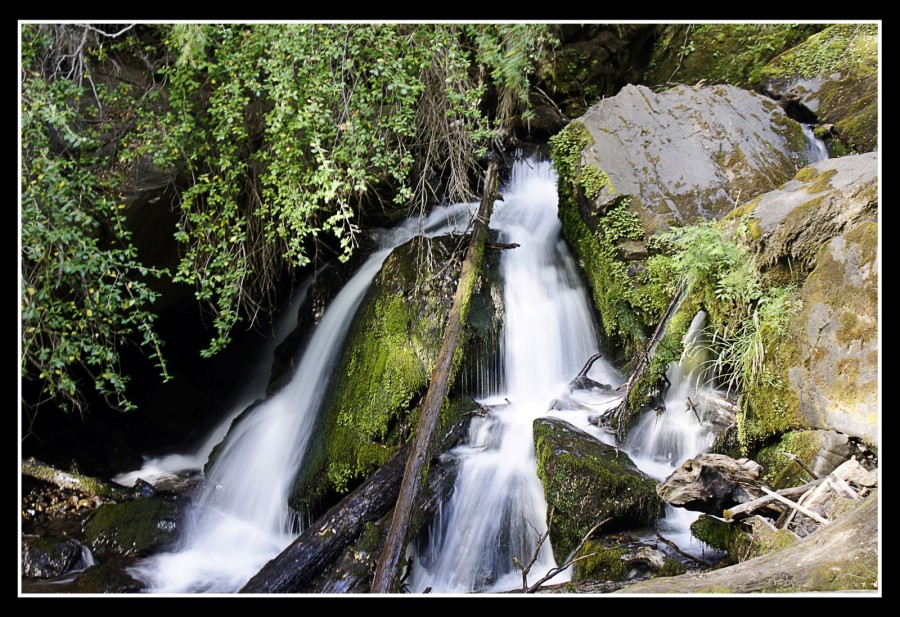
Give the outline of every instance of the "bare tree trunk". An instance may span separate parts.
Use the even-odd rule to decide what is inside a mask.
[[[412,450],[406,464],[403,481],[383,550],[378,562],[371,591],[375,593],[388,593],[393,591],[400,561],[407,542],[407,535],[426,474],[440,420],[440,411],[452,378],[454,361],[459,346],[470,298],[483,254],[488,222],[492,213],[497,181],[497,164],[492,162],[488,167],[485,179],[483,195],[465,259],[462,266],[453,303],[444,332],[444,336],[413,441]]]
[[[64,471],[30,457],[22,463],[22,474],[51,483],[61,488],[75,490],[88,494],[120,500],[131,499],[132,491],[126,487],[110,484],[94,477],[72,472]]]

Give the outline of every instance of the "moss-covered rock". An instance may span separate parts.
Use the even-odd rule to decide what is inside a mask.
[[[693,84],[704,78],[710,83],[725,83],[740,87],[749,87],[758,83],[760,73],[767,63],[782,52],[799,44],[826,26],[818,24],[670,24],[665,26],[655,44],[643,82],[649,86],[663,85],[670,82]]]
[[[393,251],[376,277],[352,324],[319,417],[320,427],[295,484],[291,505],[319,505],[326,496],[347,492],[352,484],[383,464],[411,434],[418,418],[417,404],[427,388],[434,362],[441,344],[443,329],[452,300],[459,264],[451,255],[458,238],[417,238]],[[417,289],[417,281],[429,281]]]
[[[538,475],[542,481],[548,505],[554,508],[550,537],[557,561],[564,560],[588,531],[597,523],[607,518],[612,519],[603,529],[611,530],[652,524],[662,514],[662,503],[656,494],[654,481],[637,469],[627,454],[601,442],[565,421],[557,418],[539,418],[533,423]]]
[[[628,548],[612,548],[599,541],[587,541],[577,557],[589,556],[574,564],[573,580],[579,581],[586,580],[621,581],[627,579],[629,568],[622,558],[628,553]]]
[[[727,552],[733,563],[745,561],[796,544],[800,539],[797,535],[787,530],[777,529],[761,517],[755,516],[741,522],[728,522],[704,514],[691,525],[691,534],[713,548]]]
[[[115,504],[105,505],[98,508],[84,524],[83,531],[86,542],[95,553],[102,555],[145,555],[153,549],[160,548],[177,540],[177,528],[179,509],[178,500],[169,494]]]
[[[131,576],[125,569],[130,562],[114,559],[103,563],[92,566],[86,569],[76,577],[69,588],[70,591],[77,593],[105,594],[140,593],[146,585]]]
[[[822,161],[799,171],[790,182],[741,206],[729,215],[726,225],[738,220],[757,231],[749,237],[757,253],[757,260],[771,277],[785,276],[803,284],[795,297],[803,306],[787,323],[785,333],[778,345],[766,349],[769,378],[751,386],[744,394],[746,414],[738,418],[741,445],[752,447],[761,445],[790,430],[809,427],[836,430],[875,446],[878,425],[877,374],[877,271],[875,265],[878,242],[878,185],[877,154],[870,153]]]
[[[851,457],[855,449],[851,445],[847,436],[833,431],[812,430],[808,431],[794,431],[786,433],[774,444],[761,448],[754,458],[765,470],[763,478],[765,483],[776,490],[801,485],[809,481],[809,474],[797,463],[784,454],[789,453],[796,456],[819,477],[825,476]]]
[[[60,576],[73,568],[80,559],[82,552],[82,546],[73,539],[45,536],[23,536],[22,541],[22,574],[27,577],[47,578]]]
[[[607,346],[613,356],[634,356],[662,315],[674,289],[674,280],[657,281],[649,259],[656,251],[653,234],[670,226],[723,217],[743,198],[771,190],[792,177],[798,167],[807,164],[805,142],[800,125],[790,120],[774,102],[754,93],[727,85],[697,88],[679,87],[657,94],[644,87],[626,86],[614,97],[603,99],[551,140],[553,162],[559,175],[560,215],[564,236],[578,258],[600,315]]]
[[[761,71],[760,82],[764,90],[787,105],[798,103],[816,115],[819,121],[833,124],[835,131],[844,143],[857,152],[868,152],[877,149],[878,123],[878,24],[836,24],[814,35],[801,44],[778,56]]]

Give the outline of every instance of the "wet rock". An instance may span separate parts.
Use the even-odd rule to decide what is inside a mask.
[[[627,454],[601,442],[565,421],[557,418],[540,418],[533,422],[538,474],[543,484],[548,505],[555,509],[550,536],[556,561],[565,560],[587,531],[597,523],[607,518],[613,519],[604,526],[604,531],[652,524],[662,513],[662,504],[656,494],[654,481],[637,469]]]
[[[656,491],[666,503],[691,510],[720,515],[727,508],[761,496],[763,492],[759,489],[763,468],[756,462],[746,459],[736,460],[724,455],[704,453],[686,461],[663,482],[656,486]]]
[[[77,593],[108,594],[139,593],[145,588],[145,584],[128,574],[126,568],[128,561],[113,560],[89,567],[76,577],[68,590]]]
[[[22,540],[22,574],[27,577],[46,578],[57,577],[71,570],[79,562],[82,552],[82,546],[73,539],[48,536],[24,536]]]
[[[86,541],[95,553],[102,555],[144,555],[155,549],[171,543],[177,538],[177,529],[179,506],[177,498],[171,495],[145,498],[118,504],[106,505],[98,508],[84,524],[83,530]]]

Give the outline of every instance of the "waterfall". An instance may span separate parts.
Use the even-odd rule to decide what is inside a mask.
[[[166,482],[172,482],[187,474],[199,472],[204,466],[215,446],[222,441],[235,418],[255,400],[264,398],[276,349],[297,325],[297,314],[307,297],[315,276],[307,278],[295,291],[274,325],[273,335],[246,365],[247,377],[222,420],[205,437],[197,447],[186,453],[177,453],[156,457],[146,457],[140,469],[120,474],[114,477],[114,481],[124,486],[133,486],[138,477],[158,487]]]
[[[301,462],[322,400],[353,317],[372,281],[392,249],[420,233],[432,236],[466,228],[477,204],[457,204],[435,209],[425,221],[411,218],[395,229],[377,234],[380,247],[364,264],[334,299],[317,325],[290,381],[284,388],[263,402],[232,427],[186,518],[182,534],[175,551],[151,556],[130,569],[135,577],[148,583],[149,590],[162,593],[235,592],[270,559],[278,554],[302,529],[302,523],[287,502],[292,481]]]
[[[629,432],[622,446],[640,469],[658,481],[662,481],[686,460],[710,449],[716,437],[716,433],[704,414],[704,409],[699,403],[699,394],[704,390],[714,390],[713,386],[705,381],[710,351],[701,339],[708,315],[701,310],[694,317],[684,338],[684,350],[679,361],[670,363],[666,375],[670,385],[664,397],[665,412],[658,415],[654,409],[644,412]],[[691,536],[689,526],[699,516],[698,512],[667,506],[665,518],[658,523],[660,533],[677,544],[687,552],[700,555],[705,547]]]
[[[521,586],[521,573],[514,569],[513,557],[527,565],[535,551],[539,536],[546,531],[546,505],[542,486],[537,476],[532,429],[534,419],[546,414],[553,399],[567,391],[567,383],[597,349],[593,312],[569,251],[560,238],[555,174],[547,161],[531,160],[516,161],[508,184],[502,191],[504,201],[496,203],[490,226],[501,233],[502,241],[521,245],[503,252],[501,265],[504,284],[504,323],[501,337],[503,378],[489,383],[503,383],[505,393],[484,398],[493,392],[481,392],[480,402],[497,405],[486,418],[473,418],[465,444],[452,450],[461,465],[452,494],[424,537],[411,550],[416,556],[409,587],[415,594],[430,586],[437,593],[510,590]],[[530,574],[533,581],[555,565],[549,540],[544,543]],[[601,359],[592,369],[591,375],[602,382],[615,371]],[[567,580],[561,575],[552,582]]]
[[[827,148],[823,140],[815,136],[814,129],[811,124],[802,123],[801,126],[807,143],[806,152],[809,164],[828,159],[829,156]]]

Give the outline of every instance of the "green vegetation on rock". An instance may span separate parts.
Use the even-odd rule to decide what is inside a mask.
[[[95,552],[100,553],[124,555],[145,555],[152,549],[174,542],[177,536],[176,527],[178,508],[175,502],[167,498],[154,496],[121,503],[100,506],[85,523],[83,529],[86,541]]]
[[[393,251],[384,264],[352,325],[320,415],[321,427],[299,478],[292,501],[317,505],[328,493],[345,493],[351,481],[365,476],[385,462],[410,437],[418,419],[418,401],[427,388],[441,341],[460,262],[452,257],[456,238],[431,239],[417,238]],[[419,280],[432,282],[426,285],[417,285]]]
[[[580,557],[595,554],[574,564],[573,580],[577,581],[588,580],[613,581],[621,581],[627,578],[630,569],[621,559],[629,550],[625,548],[611,548],[599,541],[589,540],[575,557]]]
[[[760,73],[772,58],[802,42],[811,35],[821,30],[825,26],[817,24],[761,24],[672,24],[665,27],[655,45],[643,83],[653,86],[664,84],[671,81],[692,84],[704,78],[710,83],[725,83],[741,87],[749,87],[758,83]]]
[[[533,423],[538,475],[542,482],[548,505],[554,508],[550,537],[557,561],[563,560],[577,545],[590,528],[606,518],[612,519],[603,529],[650,524],[658,518],[662,511],[662,503],[656,494],[654,481],[638,470],[626,454],[597,440],[566,422],[555,418],[539,418]]]

